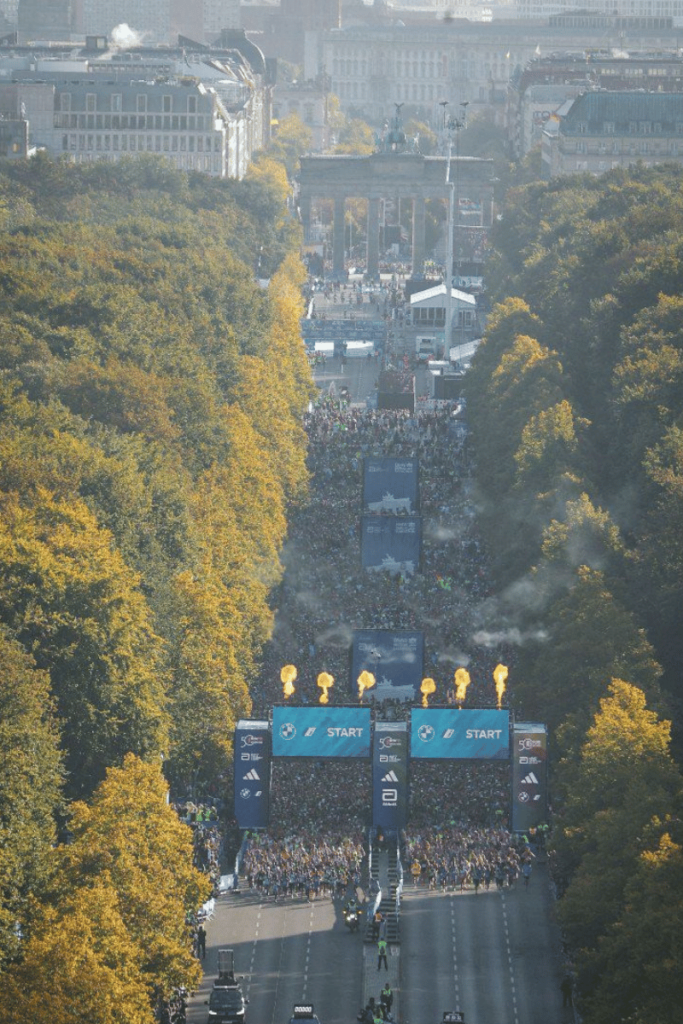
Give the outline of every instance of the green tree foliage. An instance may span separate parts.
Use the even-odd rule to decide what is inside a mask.
[[[375,137],[371,127],[365,122],[355,117],[345,122],[338,134],[338,141],[334,151],[339,154],[345,154],[361,156],[370,155],[375,149]]]
[[[2,497],[0,524],[0,616],[35,659],[37,666],[49,672],[62,729],[70,787],[78,793],[102,777],[106,766],[117,762],[129,749],[149,755],[164,749],[168,725],[164,686],[160,674],[160,641],[153,631],[149,608],[139,590],[139,580],[112,547],[112,537],[99,527],[83,502],[56,500],[46,491],[38,488],[30,507],[23,507],[17,497],[9,494]]]
[[[624,890],[624,908],[617,921],[607,931],[585,965],[595,982],[585,1000],[587,1014],[593,1024],[611,1024],[616,1019],[628,1019],[640,1024],[656,1020],[662,1024],[676,1024],[680,1018],[683,993],[681,986],[680,965],[683,960],[683,902],[679,896],[683,891],[683,852],[680,843],[674,842],[669,832],[664,832],[656,848],[641,851],[635,871]]]
[[[0,965],[18,952],[18,926],[23,931],[27,928],[31,893],[42,889],[49,875],[51,849],[56,839],[55,816],[61,804],[62,771],[58,743],[59,739],[47,673],[36,670],[33,660],[4,629],[0,629]]]
[[[4,199],[27,213],[19,230],[14,219],[1,234],[3,315],[0,319],[0,358],[5,374],[0,386],[0,500],[3,504],[0,616],[48,673],[60,716],[71,792],[87,792],[128,749],[150,757],[162,750],[179,786],[198,780],[197,768],[219,775],[230,764],[230,728],[250,708],[248,685],[271,622],[267,591],[279,577],[286,504],[306,494],[305,441],[299,417],[313,391],[299,332],[301,268],[292,254],[298,230],[286,211],[287,180],[282,164],[265,155],[242,183],[176,173],[160,160],[123,161],[119,167],[58,167],[42,157],[30,167],[7,166],[0,177]],[[253,280],[256,272],[273,280],[272,297]],[[222,544],[206,539],[216,513]]]
[[[529,712],[541,716],[554,730],[562,726],[557,737],[558,749],[575,752],[612,677],[620,677],[640,687],[656,702],[661,700],[657,684],[661,671],[645,633],[638,627],[633,615],[612,594],[601,571],[580,565],[574,574],[568,565],[555,563],[541,567],[532,577],[539,593],[536,599],[548,601],[543,621],[548,634],[540,646],[529,643],[521,653],[519,691]]]
[[[159,768],[128,755],[121,769],[110,770],[89,804],[76,802],[71,809],[72,841],[53,852],[54,867],[47,893],[48,899],[36,914],[22,950],[22,960],[9,968],[2,978],[7,997],[0,1008],[0,1021],[28,1019],[40,1022],[105,1021],[114,1024],[154,1024],[153,1001],[157,995],[168,996],[176,985],[196,986],[202,973],[191,951],[186,915],[208,896],[208,880],[192,867],[192,835],[166,801],[166,784]]]
[[[555,838],[555,848],[561,872],[566,863],[575,867],[570,885],[559,906],[560,919],[572,944],[585,951],[588,964],[601,936],[618,920],[624,908],[624,893],[630,877],[636,872],[640,853],[645,849],[656,849],[667,827],[664,821],[678,812],[682,789],[682,778],[670,754],[670,724],[647,709],[644,693],[636,687],[615,678],[610,685],[608,695],[602,698],[593,725],[589,728],[579,758],[565,764],[566,800]]]
[[[268,149],[268,155],[284,166],[289,176],[293,176],[299,167],[299,158],[311,150],[313,138],[312,131],[300,118],[297,114],[292,113],[278,123],[277,130]]]

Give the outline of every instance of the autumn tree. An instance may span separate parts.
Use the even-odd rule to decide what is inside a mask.
[[[111,535],[99,528],[93,516],[82,502],[57,500],[48,492],[40,489],[26,508],[15,494],[1,498],[0,553],[0,618],[10,626],[19,641],[32,652],[38,667],[48,672],[60,719],[71,792],[86,792],[103,776],[106,766],[117,763],[128,750],[152,756],[165,748],[167,732],[167,713],[164,682],[160,677],[160,641],[153,631],[149,609],[139,589],[139,579],[112,548]]]
[[[0,966],[18,953],[20,932],[27,927],[31,908],[30,895],[44,886],[51,870],[51,851],[56,839],[56,816],[61,807],[62,769],[58,745],[59,737],[47,673],[36,669],[34,661],[4,629],[0,627]]]
[[[560,871],[569,875],[569,885],[559,907],[560,920],[572,945],[590,953],[623,912],[625,887],[636,870],[643,847],[655,850],[667,830],[666,819],[678,813],[682,791],[681,776],[670,754],[670,721],[660,720],[655,712],[648,710],[642,690],[615,678],[602,699],[579,756],[560,763],[565,804],[553,838]]]

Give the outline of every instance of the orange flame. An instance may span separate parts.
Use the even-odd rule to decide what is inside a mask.
[[[372,673],[364,669],[360,674],[357,680],[359,697],[360,703],[362,701],[365,690],[374,687],[376,682],[375,677]]]
[[[334,679],[328,672],[321,672],[317,678],[317,686],[323,691],[319,699],[319,703],[323,704],[327,704],[329,700],[328,691],[334,684]]]
[[[428,695],[433,694],[436,690],[436,684],[433,678],[427,677],[422,680],[420,690],[423,695],[422,704],[423,707],[428,707]]]
[[[506,689],[505,682],[508,676],[508,668],[499,663],[493,671],[493,676],[495,683],[496,691],[498,699],[498,709],[501,708],[502,699]]]
[[[456,670],[454,676],[454,680],[456,687],[456,700],[461,706],[466,697],[466,692],[471,680],[470,676],[466,669],[461,667]]]
[[[295,692],[294,681],[297,677],[297,668],[293,665],[289,664],[282,667],[280,677],[283,684],[283,691],[286,698],[290,697]]]

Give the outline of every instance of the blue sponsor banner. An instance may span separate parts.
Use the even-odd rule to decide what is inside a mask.
[[[418,758],[482,759],[508,759],[510,755],[509,714],[508,710],[443,708],[433,709],[418,708],[411,711],[411,757]]]
[[[419,461],[416,457],[398,458],[370,456],[363,459],[363,511],[369,513],[413,514],[419,510],[419,480],[418,473]]]
[[[526,832],[548,821],[547,765],[547,728],[544,724],[516,722],[513,727],[512,736],[512,831]]]
[[[424,636],[421,631],[400,631],[364,629],[353,631],[351,666],[351,691],[355,697],[358,693],[357,680],[362,671],[368,671],[375,677],[376,685],[367,692],[367,699],[383,700],[387,698],[413,702],[419,695],[419,689],[423,676]]]
[[[405,826],[407,819],[407,777],[408,743],[407,722],[376,722],[374,727],[372,768],[373,786],[373,825],[385,829],[399,829]]]
[[[288,705],[273,707],[273,757],[370,757],[371,716],[369,707],[330,707],[326,706],[306,707]]]
[[[387,572],[394,575],[401,574],[410,575],[419,570],[421,551],[422,521],[421,516],[362,515],[361,520],[361,555],[363,567],[370,572]]]
[[[377,341],[382,341],[387,335],[387,326],[384,321],[373,321],[362,318],[358,320],[320,319],[307,319],[301,320],[301,330],[302,336],[306,342],[317,340],[334,340],[335,338],[351,340],[361,338]]]
[[[264,829],[268,827],[269,813],[270,764],[271,760],[269,723],[265,721],[239,720],[234,735],[234,793],[235,815],[240,829]]]

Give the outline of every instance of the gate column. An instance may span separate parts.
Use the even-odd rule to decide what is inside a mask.
[[[425,249],[425,203],[424,196],[420,195],[413,198],[413,221],[412,244],[412,275],[419,275],[424,271]]]
[[[376,278],[379,273],[379,250],[380,198],[369,198],[368,203],[367,232],[367,275],[371,280]]]
[[[333,246],[333,267],[332,269],[333,277],[340,280],[345,278],[344,256],[345,244],[345,196],[335,196],[334,201]]]

